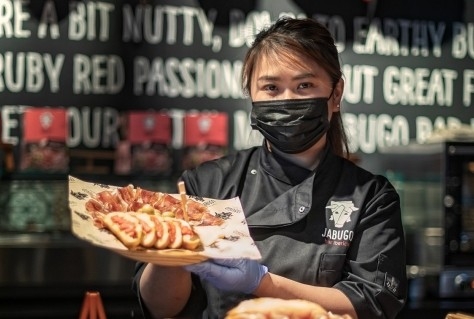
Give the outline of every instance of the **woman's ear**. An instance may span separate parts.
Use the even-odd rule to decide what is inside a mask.
[[[341,104],[344,87],[344,81],[341,77],[335,86],[332,98],[333,106],[333,110],[334,112],[338,112],[340,108],[340,104]]]

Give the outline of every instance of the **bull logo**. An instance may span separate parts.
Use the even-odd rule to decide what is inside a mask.
[[[350,217],[352,212],[356,211],[360,208],[355,207],[353,202],[351,201],[331,201],[331,205],[330,206],[326,206],[326,208],[330,208],[332,213],[330,220],[333,220],[336,228],[342,228],[345,223],[350,221]]]
[[[53,114],[50,112],[46,111],[46,112],[41,113],[39,119],[41,128],[45,131],[50,129],[52,125],[53,121]]]
[[[154,116],[150,115],[149,115],[145,117],[143,121],[144,130],[149,133],[153,132],[155,128],[155,124],[156,125]]]
[[[206,116],[203,116],[199,119],[198,124],[199,132],[203,134],[208,134],[211,128],[212,124],[212,122],[210,118]]]

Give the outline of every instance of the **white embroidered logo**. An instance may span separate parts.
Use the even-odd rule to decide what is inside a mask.
[[[394,277],[388,274],[386,274],[385,283],[385,287],[394,294],[396,295],[398,290],[399,285],[399,281]]]
[[[333,220],[336,228],[342,228],[344,224],[345,223],[350,221],[350,216],[353,211],[358,211],[356,210],[360,209],[355,207],[353,202],[351,201],[331,201],[331,205],[325,207],[331,209],[332,213],[330,220]]]

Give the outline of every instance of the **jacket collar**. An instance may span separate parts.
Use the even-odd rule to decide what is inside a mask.
[[[261,163],[266,172],[281,181],[291,185],[290,189],[279,196],[260,210],[247,217],[247,222],[250,227],[259,227],[268,228],[289,225],[294,223],[304,218],[310,211],[313,205],[313,189],[317,183],[315,181],[325,177],[328,169],[332,169],[334,156],[327,146],[322,155],[320,163],[314,172],[296,165],[281,158],[275,156],[264,147],[265,151],[262,152]]]
[[[270,152],[267,147],[265,140],[262,146],[263,150],[262,156],[260,160],[260,164],[263,169],[267,173],[273,177],[287,184],[292,185],[296,185],[300,183],[307,178],[313,171],[297,165],[281,157],[274,153]]]

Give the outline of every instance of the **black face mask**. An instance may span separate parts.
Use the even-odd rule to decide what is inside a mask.
[[[329,129],[328,112],[328,98],[312,98],[310,99],[298,99],[276,100],[253,102],[253,107],[251,113],[251,125],[253,129],[258,129],[273,146],[286,153],[299,153],[308,149],[316,143]]]

